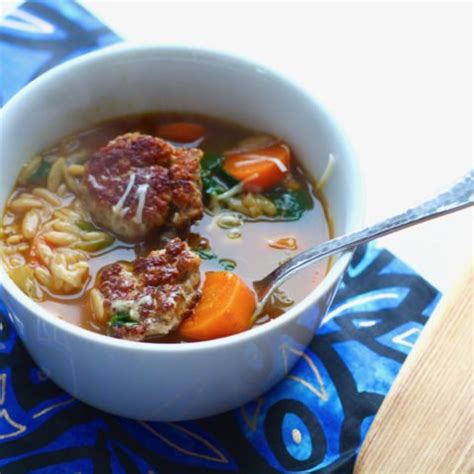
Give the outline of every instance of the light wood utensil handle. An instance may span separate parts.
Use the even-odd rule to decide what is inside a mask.
[[[375,418],[356,462],[355,473],[421,473],[474,473],[474,417],[473,394],[474,390],[473,363],[473,312],[474,276],[472,268],[451,294],[444,298],[428,322],[413,350],[404,364],[393,386]]]

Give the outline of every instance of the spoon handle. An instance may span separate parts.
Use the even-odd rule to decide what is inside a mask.
[[[364,229],[338,237],[300,253],[273,271],[261,280],[254,283],[259,301],[266,299],[272,292],[298,270],[316,261],[347,249],[351,249],[358,245],[422,222],[465,208],[474,204],[474,170],[471,170],[450,188],[415,207],[411,208],[400,214],[393,216]]]

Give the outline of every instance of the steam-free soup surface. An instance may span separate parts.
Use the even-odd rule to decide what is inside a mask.
[[[188,228],[176,230],[172,228],[163,229],[140,242],[130,243],[116,238],[113,244],[94,253],[88,262],[90,269],[87,281],[79,292],[62,295],[54,294],[42,287],[41,305],[65,320],[93,331],[104,333],[107,329],[106,324],[98,323],[91,311],[88,292],[93,287],[98,271],[107,265],[119,261],[131,261],[140,256],[145,256],[152,250],[162,248],[167,240],[177,235],[187,242],[202,257],[201,274],[214,270],[227,270],[238,274],[252,289],[252,282],[261,278],[291,256],[328,239],[330,235],[328,222],[322,200],[313,190],[313,178],[304,173],[298,162],[298,157],[293,154],[291,164],[292,184],[304,201],[301,208],[290,209],[285,215],[252,217],[241,215],[242,224],[235,228],[223,226],[216,215],[215,200],[205,192],[210,182],[204,182],[204,199],[206,210],[203,218]],[[44,151],[41,156],[52,162],[59,156],[72,163],[77,156],[81,163],[114,138],[129,132],[139,132],[155,136],[162,125],[178,122],[188,122],[202,125],[206,136],[184,146],[198,146],[204,153],[203,165],[237,146],[242,140],[262,132],[244,128],[231,123],[208,117],[197,115],[166,113],[156,113],[143,115],[122,117],[102,123],[68,137],[48,150]],[[281,291],[268,304],[255,324],[262,324],[280,315],[290,307],[303,299],[324,278],[328,263],[324,261],[300,272],[282,286]],[[24,193],[29,194],[38,185],[38,181],[32,184],[26,183],[17,186],[12,199]],[[19,216],[6,210],[3,225],[5,229],[19,224]],[[174,331],[169,335],[156,339],[160,342],[179,342],[183,339]],[[76,197],[67,191],[61,198],[62,205],[69,205]],[[271,192],[267,195],[283,202],[285,197]],[[28,260],[28,250],[21,255]],[[4,240],[9,237],[4,232]]]

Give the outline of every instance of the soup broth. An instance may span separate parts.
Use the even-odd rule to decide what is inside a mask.
[[[235,273],[252,289],[252,282],[263,277],[287,259],[306,249],[330,238],[330,228],[323,197],[315,192],[312,178],[301,167],[297,157],[292,154],[288,174],[279,184],[264,192],[244,192],[228,175],[211,175],[216,163],[232,150],[245,152],[249,136],[272,148],[271,139],[257,131],[207,116],[171,113],[151,113],[116,118],[73,134],[31,160],[23,169],[4,213],[1,237],[3,259],[9,273],[20,288],[52,313],[72,323],[95,332],[107,333],[109,322],[98,320],[91,307],[90,293],[102,268],[115,262],[132,261],[164,246],[171,238],[180,237],[201,259],[201,283],[209,271],[226,271]],[[198,148],[204,153],[201,163],[203,182],[204,216],[190,225],[178,228],[168,225],[138,241],[129,241],[114,234],[93,219],[81,204],[80,191],[85,166],[96,151],[118,136],[133,132],[155,136],[168,125],[176,123],[198,124],[194,138],[192,126],[188,131],[193,141],[181,142],[170,140],[175,147]],[[256,321],[256,325],[267,323],[301,300],[321,281],[327,270],[328,261],[322,261],[300,272],[286,283],[270,300]],[[64,255],[65,262],[71,261],[78,281],[72,279],[54,287],[54,274],[40,269],[46,246]],[[174,329],[168,335],[146,338],[151,342],[182,342],[186,340]],[[74,221],[80,228],[79,236],[69,242],[64,235],[72,224],[68,216],[76,213],[80,217]],[[48,232],[39,235],[36,220],[49,222]],[[88,273],[82,272],[81,261],[82,252],[87,254]],[[62,167],[54,183],[53,174],[59,159]],[[171,133],[171,138],[180,139],[179,134]],[[218,198],[227,192],[229,199]],[[222,186],[215,195],[213,189]]]

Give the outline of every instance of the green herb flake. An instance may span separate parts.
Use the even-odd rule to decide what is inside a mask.
[[[217,256],[217,255],[209,249],[192,249],[192,251],[198,255],[201,259],[206,260],[212,260],[218,257]]]
[[[278,216],[283,218],[286,220],[298,220],[306,210],[309,210],[313,208],[313,201],[310,192],[307,188],[303,187],[297,190],[290,190],[282,186],[278,186],[265,194],[276,206],[278,212]]]
[[[40,165],[34,173],[28,178],[28,182],[31,183],[39,183],[44,182],[47,178],[52,165],[46,161],[42,160]]]
[[[236,185],[239,182],[227,174],[224,170],[222,166],[224,160],[223,156],[218,154],[206,153],[201,161],[201,176],[204,190],[207,195],[219,195]]]
[[[234,260],[228,259],[219,259],[218,263],[227,271],[232,271],[236,268],[237,264]]]
[[[114,313],[108,323],[109,327],[131,327],[137,324],[137,322],[131,319],[128,311],[119,311],[116,313]]]

